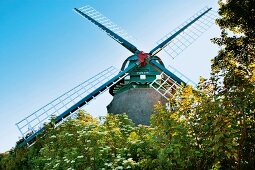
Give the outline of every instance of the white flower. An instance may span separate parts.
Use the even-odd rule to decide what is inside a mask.
[[[55,164],[53,168],[55,168],[59,166],[59,163]]]
[[[110,167],[112,166],[112,163],[106,163],[103,165]]]
[[[119,166],[114,169],[116,170],[120,170],[124,168],[121,166]]]
[[[132,158],[128,158],[129,163],[130,162],[133,162]]]

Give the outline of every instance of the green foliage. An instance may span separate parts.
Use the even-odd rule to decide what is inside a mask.
[[[2,169],[103,169],[142,169],[143,166],[149,166],[150,155],[154,155],[153,150],[148,150],[151,138],[148,134],[152,130],[150,127],[142,126],[135,127],[131,120],[128,119],[127,115],[108,115],[103,123],[84,112],[80,111],[77,118],[68,121],[55,128],[49,125],[46,126],[45,135],[39,137],[34,145],[29,148],[17,148],[2,156],[0,160]]]
[[[254,11],[255,1],[253,0],[227,0],[227,3],[224,3],[219,0],[220,10],[219,8],[219,13],[222,17],[223,18],[217,20],[219,27],[220,25],[222,29],[228,29],[234,32],[235,33],[243,33],[247,35],[249,35],[249,34],[254,36],[254,32],[255,22],[254,24],[255,16],[255,9]]]
[[[125,115],[107,115],[103,123],[81,110],[76,118],[65,122],[57,127],[52,126],[53,122],[47,125],[45,133],[38,137],[36,142],[32,147],[15,148],[9,152],[0,155],[0,169],[12,170],[17,169],[79,169],[179,169],[255,169],[255,60],[255,36],[254,31],[255,17],[254,0],[228,0],[226,4],[219,2],[220,6],[219,12],[222,17],[216,21],[222,29],[222,34],[220,38],[214,38],[213,42],[219,45],[221,49],[218,54],[212,61],[212,68],[211,77],[207,80],[202,78],[196,90],[188,86],[176,92],[175,96],[169,100],[170,110],[159,104],[155,106],[155,112],[151,118],[151,126],[134,126],[133,122]],[[229,36],[229,31],[233,31],[233,35]]]
[[[239,0],[229,0],[227,4],[222,4],[219,12],[223,18],[216,20],[222,29],[222,34],[220,38],[216,38],[212,41],[222,47],[218,55],[213,59],[212,70],[213,75],[217,84],[223,84],[218,91],[218,96],[222,98],[221,105],[224,106],[224,111],[228,113],[227,117],[230,125],[233,130],[231,134],[235,140],[236,144],[236,153],[234,158],[232,164],[236,163],[236,169],[255,169],[255,160],[253,155],[255,154],[255,85],[255,29],[254,31],[255,23],[255,0],[247,0],[243,1]],[[233,31],[237,35],[228,36],[228,30]]]

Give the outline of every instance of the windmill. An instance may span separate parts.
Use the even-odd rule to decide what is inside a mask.
[[[181,84],[185,85],[191,82],[189,79],[173,68],[166,68],[161,60],[157,55],[160,51],[165,50],[173,59],[193,42],[214,23],[215,16],[210,8],[204,8],[174,30],[165,36],[159,41],[157,46],[147,53],[140,50],[128,41],[129,36],[119,27],[93,8],[89,6],[85,6],[80,8],[74,8],[75,12],[87,19],[104,31],[112,38],[132,53],[124,62],[120,71],[112,66],[108,68],[80,84],[20,121],[16,125],[22,135],[22,139],[19,143],[19,146],[29,145],[33,143],[37,135],[41,133],[45,130],[44,124],[48,122],[50,118],[54,115],[55,126],[59,125],[66,120],[74,115],[80,108],[85,106],[98,96],[108,90],[113,97],[113,101],[107,107],[109,112],[116,113],[122,113],[139,103],[134,109],[128,112],[129,116],[136,123],[148,124],[149,117],[152,112],[153,105],[158,101],[166,103],[166,99],[172,96]],[[145,110],[142,117],[137,116],[141,108]],[[132,115],[133,110],[137,115]]]

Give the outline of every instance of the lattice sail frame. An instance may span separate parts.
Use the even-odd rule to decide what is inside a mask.
[[[118,74],[119,70],[112,66],[111,66],[93,77],[85,81],[67,92],[51,102],[33,113],[22,120],[20,122],[16,123],[16,125],[22,135],[23,138],[38,131],[43,128],[45,123],[49,122],[51,117],[54,115],[54,116],[58,116],[59,115],[83,98],[89,94],[94,90],[101,86],[104,82],[108,81],[114,76]],[[101,94],[108,89],[112,86],[108,86]],[[119,80],[114,83],[115,84],[124,77],[120,77]],[[68,117],[72,116],[75,112],[71,113]],[[87,102],[83,107],[88,104]],[[67,119],[67,117],[63,120],[63,121]],[[94,99],[97,97],[93,98]],[[58,122],[61,123],[63,122]]]
[[[161,95],[165,98],[167,99],[171,97],[173,97],[174,94],[177,89],[183,87],[178,82],[173,79],[168,75],[164,72],[161,72],[160,76],[157,77],[161,77],[156,79],[150,84],[150,88],[151,87],[154,89]],[[187,84],[191,85],[194,87],[196,87],[196,83],[194,82],[190,79],[184,75],[176,69],[173,67],[169,65],[168,70],[170,70],[170,71],[181,79]]]
[[[95,20],[106,27],[107,28],[121,37],[129,41],[133,42],[137,42],[137,40],[126,32],[125,30],[116,24],[114,23],[108,18],[96,10],[92,7],[88,5],[84,6],[77,9],[79,10]],[[120,43],[123,43],[118,39],[115,38],[115,37],[111,37],[113,38]],[[106,31],[104,30],[99,27],[101,30]]]
[[[218,17],[216,12],[212,10],[211,10],[195,22],[184,31],[176,36],[173,40],[169,42],[167,46],[163,49],[168,55],[174,59],[177,56],[183,51],[187,48],[195,41],[205,32],[214,24],[216,18]],[[167,34],[156,43],[160,44],[168,38],[175,34],[177,32],[184,26],[186,25],[198,16],[205,12],[205,11],[209,9],[208,7],[205,7],[187,20],[182,24]]]

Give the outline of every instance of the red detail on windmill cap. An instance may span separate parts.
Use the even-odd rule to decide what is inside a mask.
[[[138,54],[138,58],[141,63],[141,65],[142,67],[146,65],[146,60],[145,59],[147,58],[148,54],[143,52],[144,51],[140,51]]]

